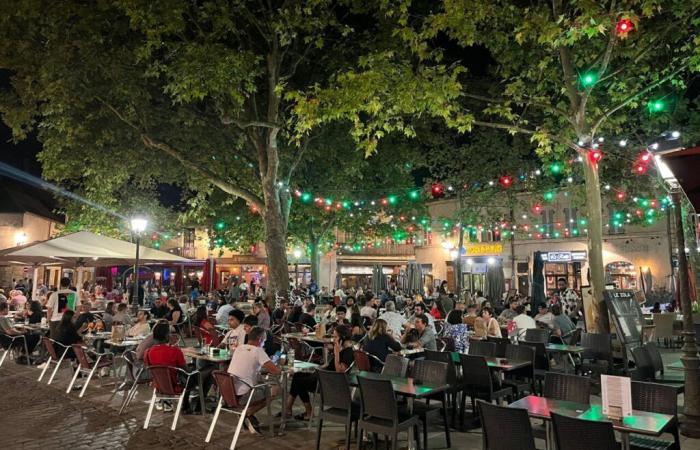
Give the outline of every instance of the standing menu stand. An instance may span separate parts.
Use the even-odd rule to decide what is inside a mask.
[[[612,289],[604,291],[604,297],[609,313],[617,331],[617,336],[623,348],[622,354],[625,360],[625,368],[628,364],[627,351],[642,345],[643,341],[642,327],[644,323],[644,318],[641,308],[636,300],[634,291],[630,290],[624,290]]]
[[[624,417],[632,415],[631,382],[630,378],[617,376],[601,375],[601,388],[602,406],[603,414],[612,419],[620,420]]]

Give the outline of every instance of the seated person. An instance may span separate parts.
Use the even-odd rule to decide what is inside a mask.
[[[137,320],[135,324],[127,331],[127,335],[131,337],[141,336],[145,336],[149,334],[151,330],[149,322],[150,316],[149,312],[144,310],[140,310],[137,315]]]
[[[519,304],[514,298],[510,302],[508,307],[502,311],[498,318],[499,322],[505,323],[509,321],[514,319],[517,314],[516,310]]]
[[[189,371],[183,354],[179,347],[170,344],[170,328],[167,324],[157,323],[153,330],[153,337],[155,344],[144,352],[144,366],[147,368],[151,366],[166,366],[179,368]],[[192,414],[194,411],[190,407],[190,401],[189,399],[191,391],[196,388],[198,384],[197,375],[192,376],[187,379],[182,377],[181,372],[172,370],[171,375],[173,383],[178,383],[184,387],[185,391],[182,408],[184,414]],[[196,411],[200,407],[200,402],[196,402],[195,407]]]
[[[272,316],[272,320],[274,325],[281,325],[285,322],[287,317],[289,313],[289,302],[286,298],[282,298],[280,302],[280,306],[273,311]]]
[[[422,349],[437,351],[436,337],[433,329],[429,327],[429,318],[424,314],[415,317],[414,322],[414,326],[416,337],[415,341],[406,343],[409,348],[424,348]],[[409,329],[406,334],[412,332]],[[410,338],[405,341],[410,341]]]
[[[517,314],[513,320],[515,323],[517,334],[518,339],[522,338],[525,334],[527,329],[532,329],[537,328],[537,324],[533,318],[526,314],[525,307],[524,305],[519,305],[516,310]]]
[[[42,306],[39,301],[31,301],[27,303],[27,307],[24,314],[28,320],[29,324],[40,324],[42,320],[43,315]]]
[[[385,362],[386,356],[392,351],[397,352],[401,350],[401,344],[397,341],[389,334],[387,324],[385,320],[380,318],[376,319],[369,331],[367,339],[364,343],[363,350],[376,357],[379,361],[370,358],[372,370],[377,372],[381,371],[382,366],[378,361]]]
[[[244,314],[241,310],[235,309],[229,312],[228,323],[229,329],[223,338],[219,346],[223,348],[228,347],[229,351],[233,352],[238,345],[244,343],[247,335],[243,322],[245,318]]]
[[[233,353],[228,372],[234,376],[234,385],[239,401],[243,404],[252,396],[246,415],[247,426],[251,433],[261,434],[259,422],[254,415],[266,406],[267,402],[265,389],[252,389],[257,383],[262,370],[272,375],[277,375],[281,373],[280,369],[272,362],[262,347],[266,333],[262,328],[252,327],[248,335],[248,343],[239,345]],[[279,386],[271,386],[271,397],[277,396],[279,392]]]
[[[112,324],[114,320],[114,315],[116,314],[115,307],[115,303],[110,301],[107,304],[105,311],[102,315],[102,319],[103,327],[105,331],[110,331]]]
[[[217,335],[216,329],[208,319],[208,313],[205,304],[197,307],[193,320],[193,325],[199,327],[202,339],[202,343],[205,345],[211,345]]]
[[[546,304],[538,304],[538,314],[534,318],[536,322],[541,324],[549,328],[553,327],[554,316],[549,310]]]
[[[342,325],[350,325],[350,321],[346,319],[347,311],[346,307],[342,306],[335,307],[335,316],[333,321],[328,324],[328,328],[331,329],[337,326]]]
[[[364,338],[366,334],[366,330],[364,326],[364,321],[362,317],[358,311],[352,313],[350,323],[351,335],[351,339],[356,342],[360,341]]]
[[[155,301],[155,305],[151,308],[150,312],[153,317],[157,319],[165,318],[169,311],[169,310],[162,298],[158,297]]]
[[[309,303],[306,307],[305,312],[301,315],[299,319],[299,323],[301,323],[307,328],[311,330],[315,328],[316,324],[315,315],[315,306],[313,303]]]
[[[567,315],[562,313],[561,304],[554,304],[551,309],[554,317],[553,322],[554,334],[558,336],[566,336],[570,333],[575,329],[575,325]]]
[[[6,343],[3,336],[3,334],[9,337],[24,336],[24,341],[26,341],[27,346],[27,350],[31,355],[40,339],[40,335],[29,331],[25,332],[14,328],[12,321],[7,316],[9,312],[9,307],[7,302],[4,301],[0,303],[0,343],[5,344],[9,344],[9,338]],[[23,352],[24,347],[24,342],[20,339],[16,339],[13,346]]]
[[[216,315],[216,320],[217,324],[223,325],[227,323],[230,311],[234,309],[233,304],[225,303],[218,308]]]
[[[84,302],[80,304],[78,316],[75,318],[75,322],[76,328],[80,329],[84,325],[88,326],[95,321],[96,317],[90,312],[91,304],[88,302]]]
[[[471,304],[466,307],[466,313],[463,318],[463,323],[467,325],[469,328],[473,329],[475,325],[475,321],[477,317],[477,305]]]
[[[54,340],[58,343],[69,347],[74,344],[82,343],[82,335],[87,328],[87,324],[83,324],[83,327],[78,328],[73,321],[75,312],[71,310],[66,310],[63,314],[58,326],[56,336]],[[75,359],[75,355],[72,349],[69,349],[66,354],[66,358]],[[60,346],[56,346],[56,351],[59,355],[63,353],[64,349]]]
[[[128,305],[125,303],[120,303],[117,307],[117,311],[113,319],[113,323],[120,323],[126,326],[131,326],[133,322],[131,317],[128,312]]]
[[[455,344],[455,351],[462,353],[467,353],[469,346],[469,337],[471,333],[468,326],[463,323],[462,315],[461,311],[455,309],[448,314],[446,320],[447,328],[444,335],[453,339]]]
[[[312,408],[309,393],[316,391],[317,387],[318,375],[315,373],[295,373],[292,378],[292,382],[287,400],[287,411],[291,413],[294,402],[298,396],[301,399],[305,409],[305,413],[294,417],[298,420],[309,420],[312,413]],[[333,358],[328,364],[321,368],[332,371],[341,372],[347,371],[354,361],[353,352],[353,342],[351,338],[350,331],[346,325],[336,326],[333,332],[334,345]]]
[[[481,313],[481,318],[483,319],[487,334],[487,337],[494,337],[501,338],[502,336],[500,326],[497,320],[493,316],[493,309],[487,306],[482,308]]]

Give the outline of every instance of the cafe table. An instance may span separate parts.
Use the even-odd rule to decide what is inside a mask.
[[[547,353],[562,353],[567,355],[570,359],[570,367],[575,367],[575,363],[573,359],[573,354],[579,355],[585,350],[583,346],[561,344],[549,343],[545,345],[545,349]],[[568,364],[564,364],[564,370],[566,374],[570,372]]]
[[[305,334],[298,332],[291,333],[286,333],[281,335],[284,340],[291,338],[311,343],[322,344],[323,346],[323,361],[324,363],[328,362],[329,350],[333,346],[334,340],[332,336],[318,336],[314,333]]]
[[[289,364],[280,364],[279,367],[281,370],[280,379],[280,383],[282,391],[281,400],[281,416],[278,434],[282,434],[285,432],[288,412],[287,411],[287,399],[291,382],[291,377],[296,373],[312,373],[321,366],[310,362],[295,360],[293,365]],[[309,427],[311,424],[311,419],[309,422]]]
[[[205,351],[205,349],[201,348],[186,347],[181,349],[184,355],[194,360],[201,360],[216,363],[220,365],[228,363],[232,357],[232,353],[226,349],[216,349],[219,350],[216,354]],[[198,386],[201,410],[203,415],[206,410],[205,407],[205,398],[203,390],[203,381],[201,376],[198,376]]]
[[[551,425],[551,412],[572,417],[599,422],[606,421],[612,423],[614,429],[619,432],[622,438],[622,450],[630,450],[629,434],[632,433],[653,436],[660,436],[664,429],[673,419],[672,415],[633,410],[631,416],[626,416],[619,420],[610,418],[604,415],[600,404],[584,404],[529,395],[512,403],[508,407],[526,409],[530,417],[544,420],[547,428],[547,447],[552,449],[553,433]]]
[[[666,365],[666,368],[672,370],[676,370],[680,371],[684,370],[683,364],[681,360],[676,361],[676,362]]]
[[[391,381],[394,392],[399,395],[406,397],[408,414],[411,415],[413,411],[413,407],[414,399],[424,398],[434,394],[443,393],[450,388],[448,384],[441,385],[430,383],[418,383],[412,378],[407,378],[384,375],[380,373],[369,372],[365,371],[360,371],[349,375],[349,384],[352,386],[359,386],[358,377],[360,377],[377,380],[387,380]],[[414,442],[413,429],[409,427],[408,434],[409,449],[411,449]]]

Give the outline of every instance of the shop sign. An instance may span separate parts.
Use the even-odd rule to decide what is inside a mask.
[[[500,243],[482,243],[470,245],[466,247],[466,255],[469,256],[497,255],[503,253],[503,245]]]
[[[543,261],[552,262],[561,262],[584,261],[587,259],[587,251],[556,251],[554,252],[548,252],[542,253],[542,257]]]

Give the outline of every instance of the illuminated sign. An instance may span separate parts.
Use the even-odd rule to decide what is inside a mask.
[[[554,252],[545,252],[541,255],[543,261],[552,262],[561,262],[584,261],[587,259],[587,251],[556,251]]]
[[[466,255],[469,256],[498,255],[500,255],[503,251],[503,245],[500,243],[482,243],[470,245],[466,247]]]

